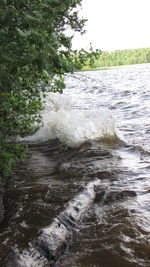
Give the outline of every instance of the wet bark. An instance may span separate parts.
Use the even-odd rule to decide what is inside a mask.
[[[88,209],[93,202],[96,195],[96,190],[100,185],[100,181],[98,178],[87,184],[82,192],[77,195],[72,201],[70,201],[63,211],[54,219],[51,225],[43,229],[42,230],[38,237],[29,243],[28,248],[23,250],[21,254],[17,248],[12,248],[9,254],[5,258],[3,267],[38,267],[36,266],[45,267],[54,266],[55,264],[63,254],[67,247],[68,242],[72,236],[73,232],[77,225],[82,220]]]

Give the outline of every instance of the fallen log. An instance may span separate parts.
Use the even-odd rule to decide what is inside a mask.
[[[4,267],[44,267],[53,266],[63,254],[67,247],[68,241],[71,238],[73,231],[84,217],[91,204],[93,203],[96,194],[96,190],[100,185],[100,181],[97,177],[96,179],[90,182],[85,186],[83,191],[77,195],[74,199],[67,204],[65,208],[53,221],[51,225],[41,230],[41,234],[31,242],[29,244],[28,248],[22,251],[21,255],[18,249],[12,249],[5,259]]]

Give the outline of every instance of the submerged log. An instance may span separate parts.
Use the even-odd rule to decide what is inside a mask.
[[[96,194],[96,188],[100,186],[100,180],[96,178],[95,180],[88,183],[85,187],[83,191],[76,196],[73,200],[69,202],[65,209],[60,213],[58,217],[54,219],[51,225],[45,228],[41,232],[41,234],[30,243],[28,248],[22,251],[21,255],[18,250],[14,249],[6,256],[4,267],[44,267],[53,266],[58,260],[66,250],[68,241],[72,237],[72,232],[83,218],[94,199]]]

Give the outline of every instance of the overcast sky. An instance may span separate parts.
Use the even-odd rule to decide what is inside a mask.
[[[83,36],[77,34],[74,39],[73,44],[73,48],[78,49],[82,48],[82,47],[87,49],[89,47],[89,43],[92,42],[94,48],[98,48],[102,50],[110,50],[123,49],[138,48],[150,47],[150,0],[82,0],[83,5],[82,12],[83,16],[89,20],[86,24],[87,34]]]

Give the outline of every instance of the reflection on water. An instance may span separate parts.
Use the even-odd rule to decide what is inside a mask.
[[[77,195],[87,183],[96,177],[101,179],[101,185],[97,192],[93,205],[87,211],[83,220],[79,223],[68,244],[67,250],[56,265],[60,267],[121,267],[150,267],[150,159],[149,155],[150,149],[149,143],[150,135],[150,81],[149,77],[150,65],[135,66],[125,68],[91,72],[78,73],[67,77],[67,89],[64,94],[64,100],[60,102],[57,96],[53,97],[53,102],[56,111],[51,111],[50,102],[47,103],[47,113],[44,117],[45,125],[36,136],[28,138],[27,142],[30,142],[29,159],[19,164],[14,171],[13,177],[9,182],[6,197],[7,216],[5,222],[0,231],[0,259],[1,265],[10,247],[17,246],[21,252],[27,246],[28,242],[33,240],[42,229],[52,223],[53,219],[59,215],[65,208],[67,203]],[[112,134],[103,141],[102,134],[108,123],[107,133],[115,131],[114,122],[110,123],[112,116],[116,122],[117,128],[127,141],[123,143],[111,138]],[[66,146],[68,138],[70,143],[71,138],[82,141],[74,143],[72,148]],[[60,121],[56,113],[59,109],[59,114],[64,111]],[[78,111],[78,118],[82,117],[79,123],[74,117]],[[70,108],[70,98],[73,98],[73,106]],[[95,132],[91,131],[90,127],[95,127]],[[48,129],[53,125],[53,132]],[[85,115],[86,123],[82,125]],[[109,109],[102,112],[103,107]],[[48,117],[54,112],[52,119]],[[106,116],[100,116],[100,111]],[[94,135],[99,129],[99,135]],[[58,138],[51,141],[52,137]],[[70,134],[67,135],[67,128]],[[112,141],[108,142],[110,137]],[[97,111],[97,115],[93,115]],[[66,128],[65,123],[68,123]]]

